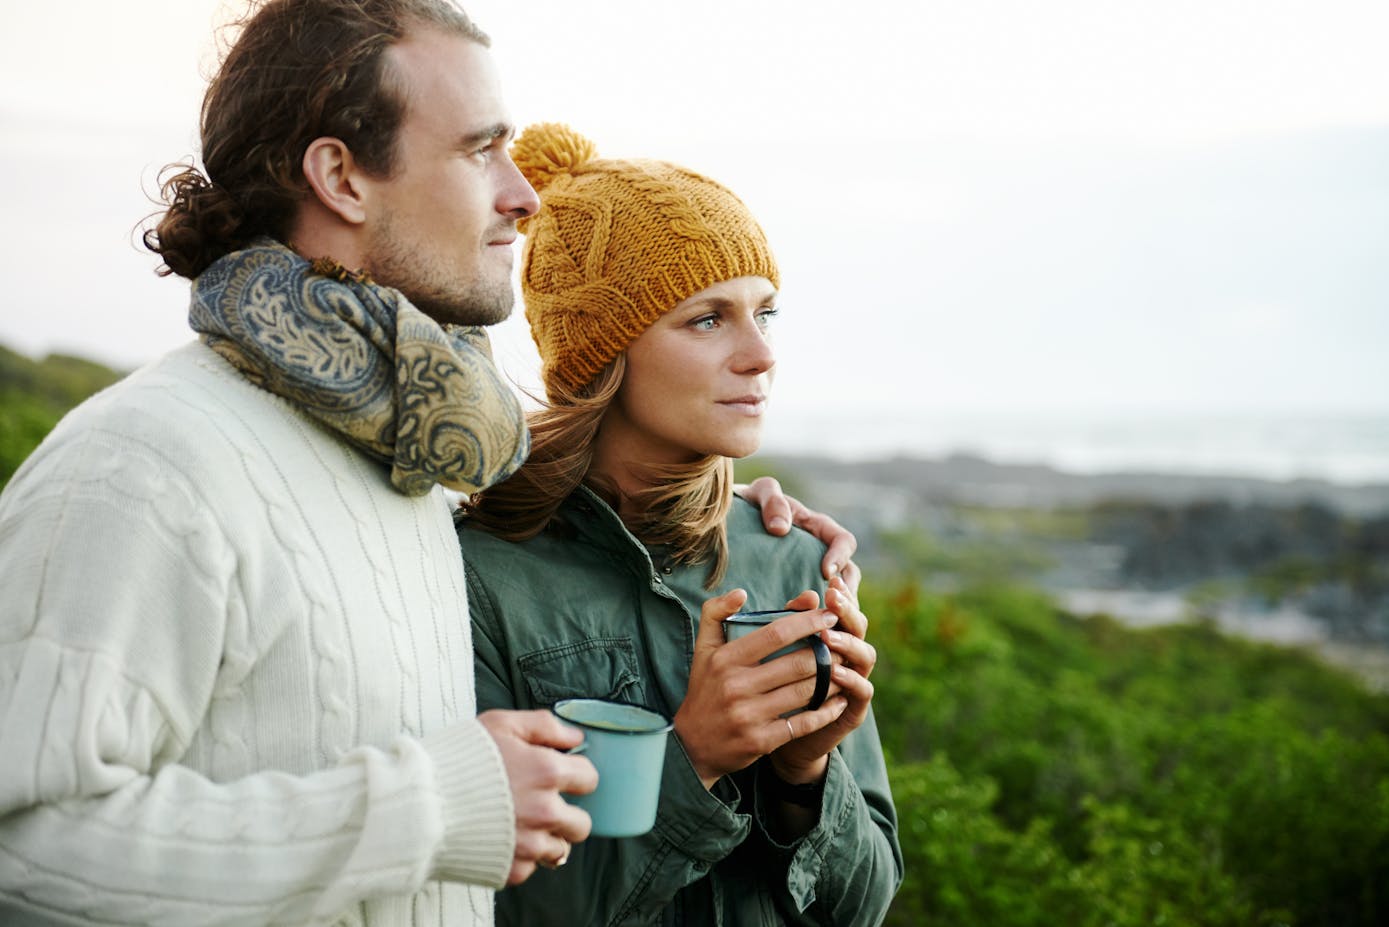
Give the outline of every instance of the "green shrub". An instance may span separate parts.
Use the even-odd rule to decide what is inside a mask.
[[[66,412],[90,395],[119,379],[121,374],[94,362],[64,355],[51,355],[40,361],[34,361],[0,345],[0,489],[6,484],[20,465]]]
[[[1062,613],[1041,593],[996,585],[949,594],[928,592],[910,582],[886,590],[866,581],[862,602],[879,652],[875,704],[901,820],[907,875],[888,922],[896,924],[1079,925],[1375,925],[1389,921],[1389,700],[1303,652],[1228,638],[1203,623],[1136,631],[1104,619],[1080,620]]]

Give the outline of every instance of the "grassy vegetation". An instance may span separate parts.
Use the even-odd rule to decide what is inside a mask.
[[[24,459],[68,410],[96,391],[117,381],[123,374],[88,360],[62,355],[51,355],[38,362],[0,346],[0,487],[4,486]]]
[[[863,595],[879,651],[874,707],[889,758],[909,873],[888,920],[891,924],[992,925],[1367,925],[1389,922],[1389,699],[1368,693],[1354,679],[1299,652],[1235,640],[1199,623],[1137,632],[1103,619],[1079,620],[1061,613],[1040,593],[998,586],[951,594],[927,593],[909,580],[886,590],[869,581]]]

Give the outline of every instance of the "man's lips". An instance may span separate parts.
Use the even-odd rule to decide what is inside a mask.
[[[487,241],[488,245],[497,246],[511,246],[517,240],[518,234],[514,223],[506,222],[496,230]]]

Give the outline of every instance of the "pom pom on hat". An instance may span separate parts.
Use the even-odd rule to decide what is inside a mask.
[[[597,148],[593,142],[564,124],[550,122],[531,125],[516,139],[511,148],[511,157],[525,178],[537,192],[547,187],[557,176],[572,173],[574,169],[597,158]]]

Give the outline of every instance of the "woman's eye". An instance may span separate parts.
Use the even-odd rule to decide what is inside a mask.
[[[775,317],[779,315],[780,310],[776,307],[766,307],[757,314],[757,318],[759,325],[765,328],[770,324]]]
[[[697,331],[711,331],[717,326],[717,317],[712,315],[703,317],[693,320],[692,325]]]

